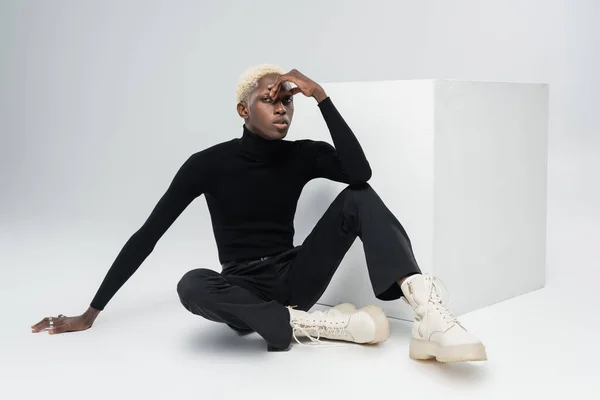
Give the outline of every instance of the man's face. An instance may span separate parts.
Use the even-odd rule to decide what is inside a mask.
[[[247,106],[245,103],[238,104],[238,112],[246,121],[246,125],[252,132],[265,138],[271,140],[283,139],[286,135],[291,124],[294,111],[293,98],[291,91],[291,86],[289,82],[282,84],[276,98],[270,99],[268,86],[276,81],[277,75],[267,75],[260,80],[258,88],[253,91],[249,98]]]

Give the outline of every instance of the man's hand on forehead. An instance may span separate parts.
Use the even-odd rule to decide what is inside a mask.
[[[297,93],[292,93],[292,86],[289,82],[285,82],[281,84],[280,83],[279,90],[273,94],[272,85],[272,84],[269,85],[267,89],[268,90],[268,94],[272,97],[289,95],[293,95]]]
[[[282,90],[294,95],[302,92],[306,97],[314,97],[319,101],[326,96],[324,91],[321,86],[295,69],[292,69],[291,71],[285,74],[278,76],[276,80],[272,84],[268,85],[268,89],[270,89],[270,95],[272,98],[276,98]],[[296,87],[291,87],[292,82]]]

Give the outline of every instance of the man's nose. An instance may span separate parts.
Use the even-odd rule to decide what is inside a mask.
[[[282,102],[281,101],[277,101],[275,104],[275,113],[278,114],[285,114],[287,111]]]

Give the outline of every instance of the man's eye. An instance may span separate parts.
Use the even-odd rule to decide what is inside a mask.
[[[290,103],[291,101],[292,103],[292,98],[290,95],[288,98],[287,96],[284,100],[284,102]]]

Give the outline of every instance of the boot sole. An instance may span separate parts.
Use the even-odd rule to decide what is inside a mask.
[[[434,342],[416,339],[412,338],[410,344],[409,355],[411,359],[420,360],[436,359],[439,362],[456,362],[479,361],[484,361],[488,359],[484,345],[480,343],[474,344],[467,344],[443,347]]]

